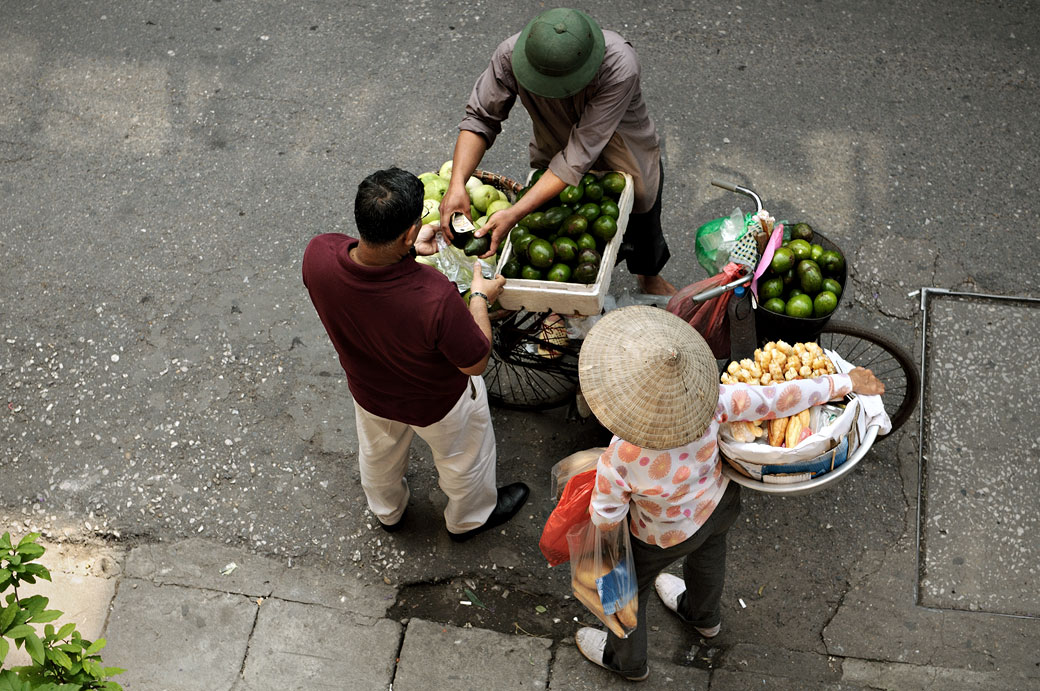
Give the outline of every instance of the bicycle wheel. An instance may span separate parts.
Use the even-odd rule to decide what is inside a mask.
[[[534,313],[519,311],[492,323],[493,339],[491,357],[484,376],[490,402],[500,407],[519,410],[541,410],[559,406],[567,402],[574,396],[577,386],[577,357],[580,343],[572,343],[566,337],[566,330],[561,318],[551,313]]]
[[[855,365],[870,369],[885,384],[885,393],[882,397],[886,412],[891,420],[893,433],[913,414],[921,390],[918,370],[906,351],[886,338],[866,329],[850,324],[831,320],[823,329],[818,339],[821,346],[836,352],[844,359]]]

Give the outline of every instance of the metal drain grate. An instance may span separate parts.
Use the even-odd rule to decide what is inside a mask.
[[[918,604],[928,607],[1040,618],[1040,486],[1040,299],[1003,297],[929,289],[922,290],[923,331],[922,340],[921,452],[918,514]]]

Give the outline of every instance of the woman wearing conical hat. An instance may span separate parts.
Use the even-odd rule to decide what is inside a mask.
[[[615,435],[599,461],[590,510],[593,523],[604,528],[628,519],[638,589],[637,627],[625,638],[593,628],[580,628],[575,637],[579,649],[587,659],[634,682],[648,678],[646,606],[652,587],[666,606],[705,638],[717,636],[722,625],[720,604],[725,572],[726,535],[740,511],[739,486],[722,474],[717,441],[720,423],[785,417],[853,392],[866,395],[883,394],[885,386],[868,370],[858,367],[851,372],[764,386],[720,385],[716,360],[704,339],[682,319],[656,307],[634,306],[607,312],[588,333],[579,356],[580,389],[598,420]],[[661,572],[680,558],[683,562],[683,578]]]

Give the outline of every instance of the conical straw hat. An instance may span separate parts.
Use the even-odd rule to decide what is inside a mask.
[[[709,346],[697,331],[682,319],[662,309],[648,306],[630,306],[607,312],[591,329],[581,348],[578,366],[582,393],[599,422],[620,438],[638,446],[660,450],[676,448],[689,443],[703,435],[715,413],[719,394],[719,377],[717,364]]]

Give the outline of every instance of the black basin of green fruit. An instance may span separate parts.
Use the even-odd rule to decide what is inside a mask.
[[[775,254],[770,269],[760,278],[758,283],[759,305],[755,311],[757,336],[760,343],[781,339],[790,343],[810,341],[817,337],[847,294],[847,263],[839,247],[816,230],[807,235],[803,227],[796,236]],[[789,264],[790,268],[780,273],[775,270],[783,268]],[[822,249],[817,249],[813,258],[813,244]],[[806,255],[805,245],[810,249]]]

